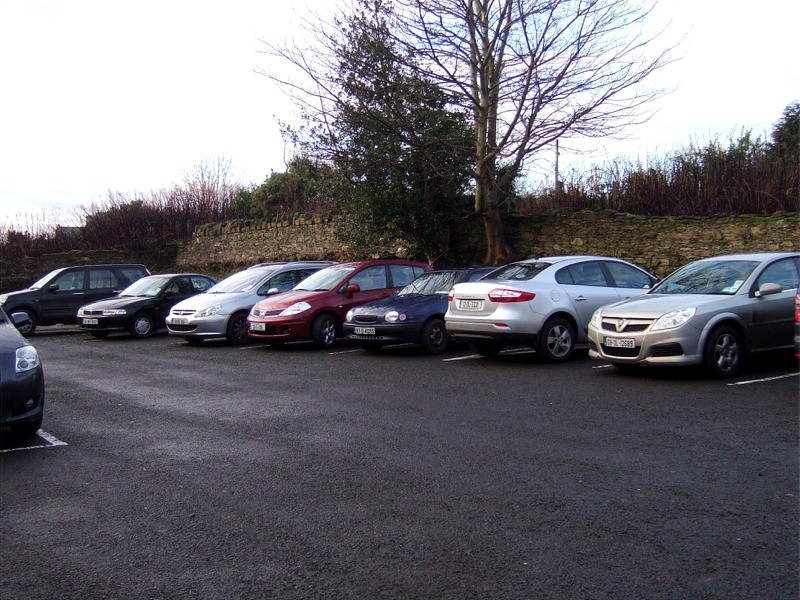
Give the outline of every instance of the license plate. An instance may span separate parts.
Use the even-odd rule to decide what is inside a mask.
[[[82,320],[82,324],[87,325],[97,325],[98,323],[98,319],[94,318],[85,318]]]
[[[607,347],[623,348],[627,349],[631,349],[635,348],[635,340],[630,338],[613,338],[605,337],[603,341],[603,345]]]
[[[250,323],[250,330],[253,331],[265,331],[265,324],[263,323]]]
[[[478,310],[482,310],[483,306],[483,300],[466,300],[462,299],[458,301],[458,308],[462,310],[470,310],[474,311]]]
[[[358,335],[375,335],[377,330],[373,327],[354,327],[354,333]]]
[[[171,320],[171,324],[176,325],[184,325],[188,324],[188,319],[182,318],[174,318]]]

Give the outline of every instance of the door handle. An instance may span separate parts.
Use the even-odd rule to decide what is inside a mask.
[[[577,296],[573,299],[576,301],[586,301],[587,299],[586,297],[582,296]]]

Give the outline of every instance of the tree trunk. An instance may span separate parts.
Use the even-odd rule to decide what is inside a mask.
[[[494,160],[490,159],[483,161],[479,161],[476,170],[475,195],[475,213],[482,215],[487,243],[484,264],[489,265],[498,265],[507,263],[514,255],[513,248],[507,238],[499,208],[494,167]]]

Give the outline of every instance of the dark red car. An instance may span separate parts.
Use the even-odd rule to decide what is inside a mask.
[[[398,260],[377,260],[371,261],[344,263],[331,266],[314,273],[291,290],[265,299],[255,304],[247,319],[249,336],[255,340],[265,340],[276,346],[288,341],[311,340],[318,349],[332,347],[337,337],[343,337],[342,323],[348,310],[366,303],[393,295],[421,274],[431,269],[427,263]]]

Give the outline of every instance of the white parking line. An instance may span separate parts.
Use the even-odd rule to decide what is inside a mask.
[[[604,369],[613,368],[613,365],[609,364],[602,364],[604,365],[593,366],[592,369]]]
[[[68,444],[56,438],[43,430],[39,430],[36,435],[49,443],[16,448],[0,449],[0,453],[4,453],[17,451],[51,447],[56,446],[65,446]]]
[[[473,355],[443,359],[443,362],[454,361],[474,359],[481,359],[485,357],[479,354],[471,354]]]
[[[800,373],[792,373],[784,375],[751,380],[747,380],[738,382],[728,383],[727,385],[729,386],[746,385],[750,384],[767,382],[777,380],[793,377],[797,377]]]

